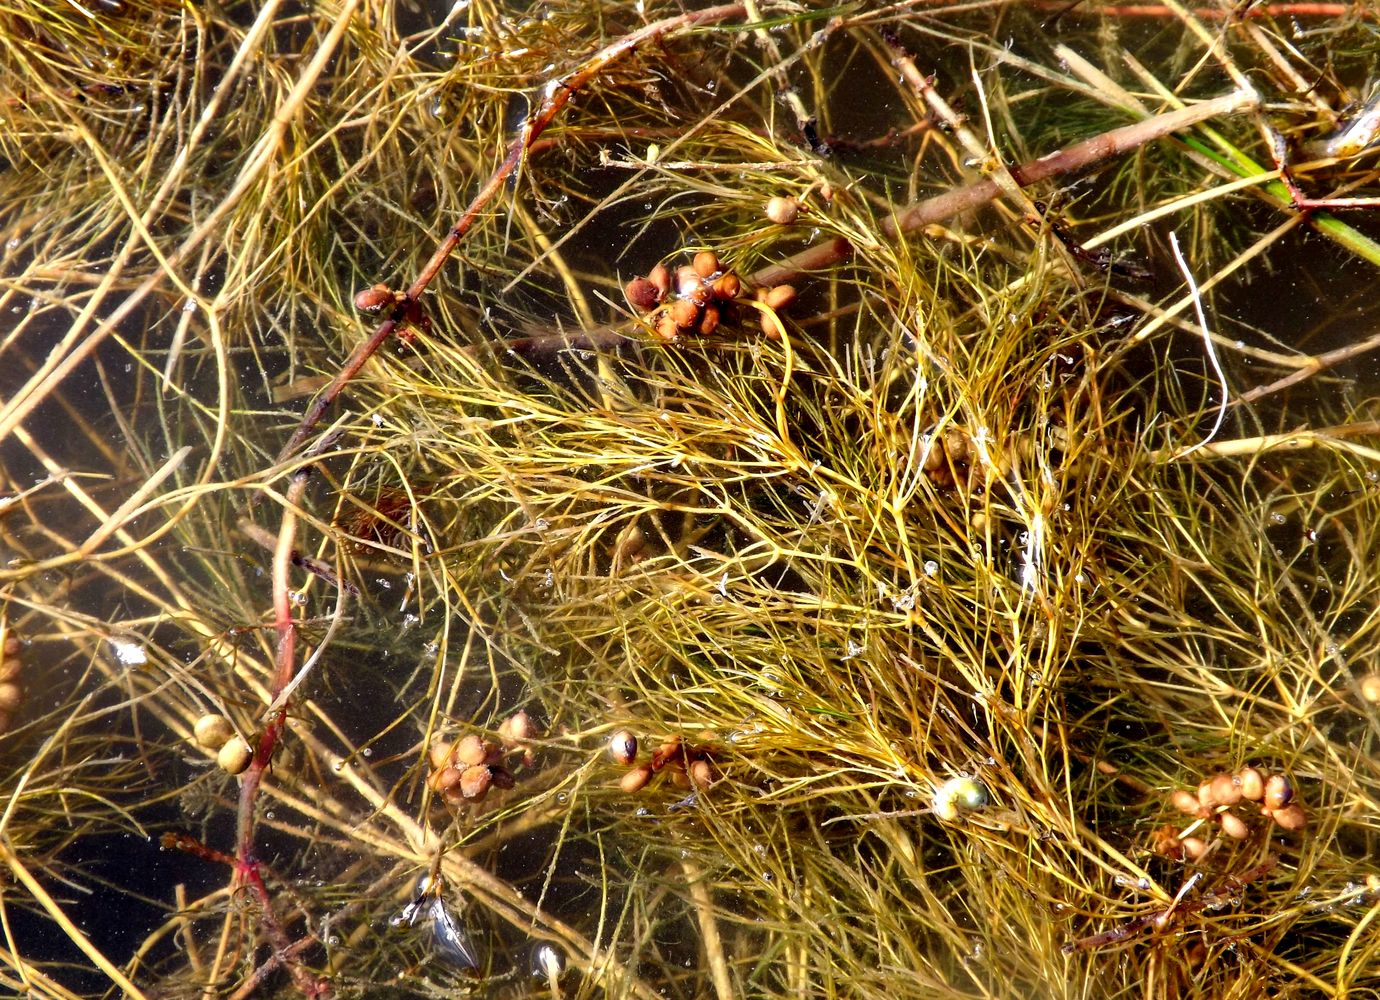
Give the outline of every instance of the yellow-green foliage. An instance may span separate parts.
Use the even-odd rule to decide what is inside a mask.
[[[46,996],[301,990],[306,969],[343,995],[1174,997],[1374,993],[1379,456],[1368,390],[1338,395],[1325,369],[1366,350],[1285,346],[1231,309],[1248,277],[1272,294],[1315,243],[1292,237],[1305,222],[1249,184],[1215,191],[1234,175],[1214,141],[1268,163],[1272,149],[1240,120],[1107,163],[1106,173],[1059,191],[1051,184],[893,239],[897,209],[1173,103],[1219,96],[1246,70],[1263,93],[1260,121],[1301,136],[1332,126],[1282,67],[1321,61],[1367,28],[1339,25],[1287,55],[1237,23],[1165,18],[1182,79],[1153,80],[1149,45],[1113,15],[1098,24],[1103,66],[1131,103],[1036,44],[1040,12],[763,5],[760,11],[673,33],[610,64],[533,145],[423,299],[427,320],[390,340],[353,382],[311,441],[324,457],[274,459],[294,423],[375,320],[352,305],[366,287],[405,287],[523,131],[524,114],[607,43],[673,8],[563,1],[507,12],[493,4],[2,4],[5,632],[23,639],[23,703],[0,727],[0,987]],[[795,279],[780,338],[748,288],[710,336],[659,334],[621,293],[625,280],[710,248],[745,284],[808,246],[842,249]],[[269,719],[277,637],[270,567],[282,525],[294,527],[292,672],[310,667],[290,704],[284,747],[256,793],[216,767],[192,726],[209,712],[255,744]],[[1171,798],[1249,764],[1292,779],[1308,825],[1290,832],[1253,802],[1232,805],[1248,836],[1228,836],[1210,803],[1181,812]],[[241,860],[232,869],[184,840],[188,889],[142,883],[141,848],[113,875],[82,867],[116,833],[186,837]],[[494,782],[483,801],[463,801],[434,741],[489,735]],[[147,899],[139,945],[113,943],[82,920],[83,890],[107,907]],[[425,932],[434,897],[458,915],[481,968],[471,975]],[[626,729],[659,766],[624,788],[605,744]],[[1315,167],[1309,189],[1374,186],[1366,161]],[[963,118],[945,115],[905,83],[903,51]],[[276,912],[265,919],[234,826],[250,839]],[[295,980],[267,958],[275,924],[299,947]],[[772,197],[802,204],[792,225],[764,215]],[[525,707],[541,734],[499,729]],[[1095,237],[1131,222],[1100,262]],[[834,150],[810,151],[796,111]],[[567,966],[554,978],[534,948],[551,947]]]

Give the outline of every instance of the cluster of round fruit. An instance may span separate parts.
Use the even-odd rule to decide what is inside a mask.
[[[253,750],[245,738],[237,734],[231,722],[224,716],[217,714],[206,714],[197,719],[193,728],[193,741],[203,749],[215,753],[218,766],[228,774],[239,775],[247,769],[253,757]]]
[[[690,334],[709,335],[717,330],[725,315],[744,290],[742,281],[734,272],[725,269],[715,253],[706,250],[696,254],[691,265],[681,266],[673,273],[663,264],[658,264],[644,277],[633,278],[624,286],[627,299],[635,308],[653,318],[656,334],[665,341],[673,341]],[[789,284],[753,290],[753,299],[759,303],[760,322],[763,332],[772,339],[779,339],[785,331],[777,312],[789,306],[796,298],[796,289]]]
[[[629,793],[640,791],[660,772],[667,771],[675,785],[683,789],[703,790],[709,788],[717,778],[711,755],[707,748],[690,746],[677,735],[667,738],[645,763],[637,764],[640,744],[636,736],[628,730],[618,730],[609,738],[608,749],[609,755],[616,763],[629,767],[620,780],[622,790]]]
[[[1301,831],[1307,825],[1307,818],[1290,779],[1282,773],[1267,774],[1254,767],[1246,766],[1234,773],[1221,773],[1203,781],[1195,792],[1185,789],[1176,789],[1171,795],[1171,801],[1177,809],[1200,820],[1217,820],[1226,836],[1241,841],[1250,836],[1250,826],[1232,809],[1245,801],[1258,803],[1261,813],[1281,829],[1293,832]],[[1192,859],[1200,858],[1209,847],[1200,837],[1186,836],[1175,839],[1178,844],[1164,844],[1160,853],[1175,853],[1176,849]]]
[[[6,628],[4,641],[0,646],[0,735],[7,731],[24,698],[24,690],[20,678],[23,668],[23,661],[19,655],[22,649],[22,642]]]
[[[969,435],[962,429],[951,425],[939,433],[929,435],[923,448],[921,462],[924,473],[937,488],[944,489],[952,487],[961,479],[965,482],[971,477],[973,449]]]
[[[432,771],[428,780],[428,785],[450,805],[482,801],[492,787],[511,789],[515,783],[514,773],[507,764],[513,754],[520,755],[522,767],[531,768],[535,762],[531,742],[539,735],[526,710],[521,710],[503,721],[498,729],[499,742],[495,743],[475,733],[468,734],[457,741],[442,739],[433,742],[428,753]]]

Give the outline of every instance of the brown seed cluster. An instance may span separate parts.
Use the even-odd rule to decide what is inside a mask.
[[[8,730],[24,699],[24,690],[22,681],[23,661],[21,657],[22,643],[6,626],[3,630],[4,638],[0,646],[0,735]]]
[[[1002,453],[993,451],[984,458],[983,452],[975,446],[970,435],[961,427],[950,425],[928,437],[921,452],[922,470],[936,488],[947,489],[957,486],[972,488],[983,485],[985,477],[990,476],[989,481],[1005,479],[1010,470],[1011,460]]]
[[[623,775],[619,783],[622,790],[629,793],[635,793],[646,787],[656,774],[666,771],[674,785],[683,789],[707,790],[718,778],[709,748],[688,745],[678,736],[673,736],[664,741],[646,762],[637,765],[638,739],[628,730],[619,730],[611,736],[608,745],[609,756],[618,764],[631,767]]]
[[[1250,765],[1232,773],[1220,773],[1202,781],[1196,790],[1176,789],[1170,794],[1170,801],[1179,811],[1205,821],[1215,821],[1228,838],[1245,841],[1251,834],[1251,826],[1237,812],[1245,802],[1257,803],[1261,814],[1283,830],[1294,832],[1302,831],[1307,824],[1307,816],[1297,797],[1291,780],[1282,773],[1268,774]],[[1197,859],[1206,852],[1208,845],[1202,838],[1194,836],[1177,837],[1172,827],[1163,827],[1155,832],[1152,848],[1158,853],[1169,857]]]
[[[450,805],[482,801],[491,788],[509,789],[515,786],[515,777],[512,768],[519,765],[530,769],[535,763],[532,743],[539,735],[526,710],[521,710],[503,721],[498,728],[499,742],[493,742],[476,733],[467,734],[457,741],[438,740],[431,745],[428,755],[432,770],[428,780],[428,785]]]
[[[679,267],[674,273],[663,264],[656,265],[647,276],[633,278],[625,286],[626,297],[632,306],[649,317],[659,338],[669,342],[691,335],[709,336],[717,331],[724,320],[731,317],[735,302],[744,291],[741,279],[733,271],[725,269],[715,253],[706,250],[696,254],[692,264]],[[770,336],[780,336],[780,320],[772,314],[770,322],[765,318],[795,299],[795,290],[789,286],[784,285],[754,291],[757,301],[767,303],[771,308],[762,311],[763,318],[762,329]]]

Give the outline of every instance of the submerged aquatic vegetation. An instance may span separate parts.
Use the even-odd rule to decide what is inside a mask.
[[[4,664],[24,682],[0,733],[1,984],[37,995],[351,994],[1011,996],[1339,995],[1376,987],[1369,931],[1380,897],[1373,855],[1377,545],[1377,420],[1363,373],[1344,369],[1375,346],[1343,318],[1348,268],[1370,267],[1369,217],[1327,215],[1375,187],[1373,160],[1301,161],[1376,66],[1357,47],[1374,23],[1335,19],[1284,50],[1272,9],[1214,35],[1197,13],[1163,11],[1147,30],[1122,8],[1053,13],[1037,3],[848,9],[752,3],[683,13],[618,3],[548,4],[538,16],[483,3],[418,8],[361,0],[307,9],[274,3],[7,11],[4,301]],[[1296,330],[1248,301],[1291,284],[1294,296],[1339,306],[1332,320]]]

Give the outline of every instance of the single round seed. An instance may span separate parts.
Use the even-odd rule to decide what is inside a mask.
[[[252,762],[253,754],[252,748],[242,737],[234,736],[221,746],[217,755],[217,763],[220,768],[230,775],[238,775],[244,772]]]
[[[611,758],[620,765],[630,765],[636,760],[638,753],[638,741],[635,735],[624,728],[613,733],[609,740],[608,751]]]
[[[206,714],[196,720],[193,729],[193,738],[198,745],[208,750],[219,751],[235,734],[235,730],[227,718],[217,714]]]
[[[1264,797],[1264,777],[1258,769],[1248,766],[1241,769],[1237,776],[1239,780],[1241,793],[1244,798],[1248,800],[1258,802]]]
[[[768,200],[765,209],[765,214],[770,221],[779,225],[791,225],[797,220],[802,206],[796,198],[778,196]]]
[[[462,795],[465,799],[473,801],[480,801],[487,793],[493,782],[493,776],[489,768],[483,765],[477,765],[466,768],[461,774],[459,781],[459,787]]]
[[[23,660],[17,657],[6,657],[0,661],[0,682],[14,681],[18,678],[23,669]]]
[[[770,340],[779,341],[784,337],[785,329],[780,319],[772,312],[762,312],[760,320],[760,325],[764,335]]]
[[[1240,802],[1243,796],[1241,787],[1235,778],[1229,774],[1224,773],[1214,776],[1211,780],[1211,792],[1217,804],[1223,806],[1231,806]]]
[[[1266,809],[1273,812],[1279,810],[1293,802],[1294,796],[1294,790],[1292,784],[1284,774],[1273,774],[1267,779],[1264,790],[1263,803]]]
[[[1208,845],[1205,841],[1197,837],[1190,836],[1182,838],[1181,845],[1186,856],[1195,860],[1202,857],[1206,853]]]
[[[1360,680],[1360,688],[1362,696],[1367,702],[1372,703],[1380,702],[1380,674],[1369,674]]]
[[[658,293],[659,299],[663,299],[669,294],[671,286],[671,275],[669,269],[663,264],[658,263],[648,274],[648,280]]]
[[[741,281],[735,273],[729,272],[722,275],[714,281],[711,289],[715,298],[726,301],[734,299],[741,293]]]
[[[488,761],[494,749],[490,744],[477,734],[468,734],[455,745],[454,756],[458,764],[472,766],[482,765]]]
[[[1235,814],[1229,811],[1224,811],[1219,815],[1218,819],[1224,832],[1233,839],[1244,840],[1249,836],[1250,830],[1246,823]]]
[[[715,332],[720,322],[720,311],[717,306],[711,304],[705,307],[699,323],[699,333],[704,336],[709,336]]]
[[[700,317],[700,307],[692,300],[687,298],[676,301],[671,308],[671,314],[678,329],[683,330],[689,330],[697,325]]]
[[[0,683],[0,711],[10,715],[16,711],[24,699],[24,690],[17,682],[10,682]]]
[[[693,269],[700,278],[706,280],[710,279],[721,271],[720,262],[715,253],[711,251],[706,250],[697,253],[693,261]]]
[[[648,764],[644,764],[630,770],[623,775],[619,783],[621,790],[627,793],[634,793],[639,791],[647,785],[653,774],[653,768]]]
[[[448,740],[436,740],[430,746],[428,752],[428,758],[432,768],[438,771],[447,767],[452,761],[455,747],[454,743]]]
[[[1292,803],[1270,813],[1272,820],[1283,829],[1295,832],[1303,830],[1307,823],[1306,815],[1302,807],[1296,803]]]
[[[354,304],[357,309],[370,313],[376,313],[382,310],[385,306],[392,305],[395,301],[395,293],[385,284],[378,284],[357,293],[354,297]]]
[[[797,290],[789,284],[773,286],[767,293],[763,301],[770,309],[779,310],[786,308],[794,302],[797,297]]]
[[[628,300],[634,307],[644,312],[649,312],[658,306],[663,298],[662,294],[651,281],[643,277],[635,277],[625,284],[625,293]]]
[[[1204,808],[1195,794],[1183,789],[1176,789],[1171,795],[1171,803],[1180,811],[1187,814],[1196,816],[1203,812]]]
[[[6,637],[2,647],[0,647],[0,652],[5,658],[14,657],[21,651],[22,643],[18,638],[11,634]]]

